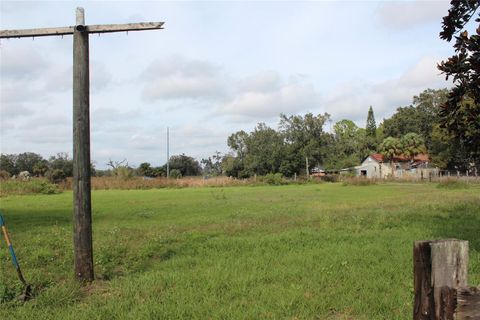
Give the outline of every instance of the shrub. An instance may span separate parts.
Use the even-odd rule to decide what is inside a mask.
[[[270,173],[260,178],[260,181],[270,185],[279,185],[288,184],[288,182],[283,178],[283,174],[279,173],[274,173],[276,174]]]
[[[66,175],[63,170],[59,169],[51,169],[46,172],[46,178],[52,183],[53,183],[57,184],[65,181],[66,179]]]
[[[57,186],[57,185],[50,183],[49,182],[44,180],[40,180],[38,184],[35,184],[34,192],[32,193],[51,194],[55,194],[60,192]]]
[[[321,180],[327,182],[338,182],[338,175],[334,174],[330,174],[320,177]]]
[[[181,170],[176,169],[172,169],[171,171],[170,169],[169,175],[171,178],[178,179],[182,177],[182,175],[180,171]]]
[[[134,171],[132,168],[125,166],[118,166],[115,170],[115,175],[119,178],[125,180],[131,179],[134,175]]]
[[[34,194],[55,194],[60,192],[60,191],[57,185],[51,183],[44,179],[33,179],[28,181],[10,180],[2,181],[0,188],[0,196],[11,195]]]
[[[465,189],[469,188],[469,186],[467,182],[456,178],[447,178],[447,179],[440,181],[437,186],[438,188],[453,189]]]
[[[4,170],[0,170],[0,180],[8,180],[10,177],[10,173]]]

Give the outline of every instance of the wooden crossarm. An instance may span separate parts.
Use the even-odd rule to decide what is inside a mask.
[[[92,25],[82,26],[74,26],[54,28],[20,29],[22,30],[0,30],[0,38],[14,38],[31,37],[54,36],[70,35],[74,33],[75,28],[85,30],[84,32],[93,33],[103,33],[122,32],[135,31],[159,29],[163,29],[164,22],[142,22],[140,23],[118,24]]]
[[[0,38],[14,38],[31,37],[54,36],[69,35],[74,33],[74,27],[63,27],[61,28],[42,28],[32,29],[10,30],[0,30]]]

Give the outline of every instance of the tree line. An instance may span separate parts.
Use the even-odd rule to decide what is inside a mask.
[[[22,172],[27,171],[30,175],[47,178],[51,181],[57,183],[64,180],[68,177],[72,177],[73,173],[73,159],[66,153],[59,153],[46,159],[34,152],[27,152],[18,154],[0,154],[0,177],[5,178],[16,177]],[[166,177],[167,168],[166,164],[158,167],[154,167],[149,163],[145,162],[136,167],[130,166],[126,159],[121,161],[114,161],[110,160],[105,165],[109,168],[104,170],[96,169],[93,163],[91,165],[91,175],[99,177],[106,176],[110,176],[122,178],[129,178],[135,176],[158,177]],[[183,154],[171,156],[169,161],[170,177],[177,178],[184,176],[196,176],[202,174],[202,167],[199,162],[192,157]]]
[[[328,113],[315,115],[311,113],[303,115],[281,115],[276,130],[263,123],[258,123],[254,130],[248,133],[242,130],[229,135],[227,142],[231,152],[223,157],[221,165],[225,174],[237,177],[248,177],[255,174],[262,175],[269,173],[281,173],[286,176],[305,173],[307,168],[312,171],[315,167],[333,171],[356,166],[371,153],[381,153],[389,160],[401,155],[411,159],[419,153],[428,153],[432,164],[442,169],[466,170],[479,165],[478,153],[474,146],[471,147],[466,139],[451,133],[442,121],[442,106],[448,101],[449,89],[428,89],[414,97],[411,105],[398,108],[390,118],[384,119],[377,127],[372,106],[368,110],[365,128],[358,127],[352,120],[344,119],[336,122],[330,132],[325,132],[325,126],[332,121]],[[472,100],[464,103],[474,103]]]
[[[413,97],[411,105],[397,108],[394,114],[377,125],[372,106],[367,110],[367,120],[364,128],[357,126],[352,120],[344,119],[332,124],[330,114],[280,115],[277,128],[272,128],[263,123],[258,123],[252,132],[241,130],[231,134],[226,141],[230,151],[225,154],[218,152],[197,162],[193,157],[184,154],[171,156],[169,163],[170,176],[174,178],[185,176],[216,176],[223,175],[242,178],[273,173],[280,173],[285,176],[301,175],[315,168],[333,171],[356,166],[371,153],[382,153],[388,161],[399,155],[411,158],[420,153],[428,153],[432,164],[442,169],[467,170],[480,164],[477,148],[461,136],[453,134],[442,122],[442,106],[448,101],[449,89],[428,89]],[[65,153],[60,153],[47,159],[35,153],[27,152],[19,154],[0,154],[0,170],[11,176],[17,175],[22,171],[27,171],[36,176],[45,176],[54,182],[73,176],[73,160]],[[91,170],[93,176],[113,176],[128,178],[135,176],[156,177],[165,177],[167,173],[167,164],[153,166],[148,162],[143,162],[136,168],[129,165],[125,160],[118,162],[110,160],[107,164],[108,170],[98,170],[92,163]],[[324,129],[327,125],[332,126],[329,133]]]

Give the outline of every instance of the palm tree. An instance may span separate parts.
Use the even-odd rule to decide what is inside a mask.
[[[386,159],[390,161],[390,163],[392,171],[392,177],[394,177],[395,173],[395,169],[393,164],[393,160],[395,156],[400,156],[403,152],[403,146],[401,142],[398,138],[391,137],[387,137],[382,143],[379,149],[380,152],[385,158]]]
[[[426,149],[423,138],[419,135],[415,133],[411,132],[405,135],[401,138],[401,142],[403,146],[404,155],[410,158],[410,159],[412,163],[415,157],[415,156],[421,153],[425,153]]]

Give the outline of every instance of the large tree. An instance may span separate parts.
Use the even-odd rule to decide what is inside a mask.
[[[442,127],[446,128],[452,135],[458,139],[462,146],[470,155],[473,161],[480,161],[480,17],[476,18],[472,29],[477,29],[469,34],[467,25],[475,15],[480,5],[480,0],[452,0],[448,15],[444,17],[440,38],[449,42],[455,39],[454,48],[456,53],[447,60],[441,62],[438,67],[446,76],[447,81],[451,76],[454,86],[449,93],[448,100],[442,107],[440,111],[440,119]]]
[[[259,123],[255,128],[253,132],[250,133],[247,146],[249,151],[245,160],[246,161],[245,166],[248,172],[255,173],[261,175],[280,172],[280,168],[284,155],[284,145],[285,147],[283,136],[278,132],[263,123]]]
[[[417,96],[414,96],[412,105],[404,107],[399,107],[393,115],[389,118],[384,120],[381,126],[386,137],[390,136],[400,138],[408,133],[413,132],[418,134],[423,138],[428,149],[430,149],[431,143],[431,134],[433,127],[439,120],[438,113],[441,105],[447,101],[448,89],[441,89],[437,90],[433,89],[426,89]]]
[[[372,106],[370,106],[368,111],[366,124],[365,131],[365,145],[366,149],[372,151],[376,149],[378,144],[376,134],[377,128],[376,124],[373,110]]]
[[[366,133],[368,137],[376,138],[376,124],[373,110],[372,106],[370,106],[368,112],[366,126]]]
[[[224,158],[220,152],[216,151],[212,156],[207,158],[203,158],[201,161],[203,174],[206,175],[218,176],[222,174],[222,162],[223,158]]]
[[[201,167],[199,163],[192,157],[182,154],[180,155],[175,155],[170,157],[169,166],[171,170],[176,169],[180,172],[182,176],[196,176],[201,174]]]
[[[51,169],[55,170],[62,170],[66,177],[72,177],[73,175],[73,159],[69,157],[68,153],[59,153],[55,156],[51,156],[49,160],[49,165]]]
[[[307,112],[304,116],[298,115],[287,116],[281,113],[279,127],[280,131],[284,136],[287,144],[288,152],[291,156],[293,161],[295,161],[295,166],[299,172],[305,162],[305,158],[309,158],[309,168],[313,167],[317,165],[323,165],[328,151],[328,145],[329,135],[323,129],[326,122],[330,119],[330,115],[327,113],[315,115]]]
[[[330,144],[330,148],[326,163],[326,168],[331,169],[339,169],[351,167],[358,165],[359,161],[364,157],[363,148],[365,136],[365,130],[359,128],[353,121],[345,119],[335,123],[333,127],[334,131],[334,136]]]
[[[34,166],[38,163],[44,161],[43,157],[41,155],[31,152],[27,152],[19,154],[16,157],[15,165],[16,171],[20,172],[25,171],[29,171],[27,172],[33,173]]]
[[[15,175],[19,173],[15,166],[17,155],[13,154],[1,154],[0,157],[0,170],[8,172],[11,176]]]

